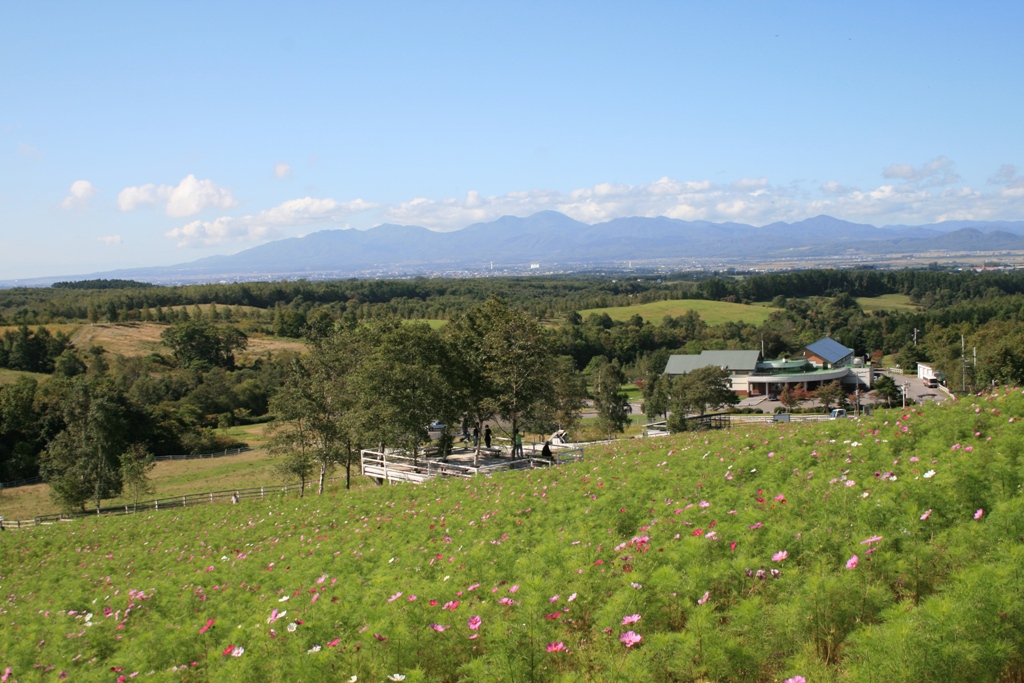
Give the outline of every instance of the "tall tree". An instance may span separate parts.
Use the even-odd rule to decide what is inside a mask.
[[[293,383],[289,382],[280,388],[270,401],[270,409],[276,418],[273,427],[268,449],[271,454],[284,456],[275,469],[279,475],[287,479],[298,476],[301,484],[300,497],[304,496],[307,480],[311,477],[317,466],[314,450],[313,435],[308,425],[301,393]]]
[[[510,307],[506,302],[493,297],[453,322],[446,334],[454,355],[454,384],[462,405],[480,429],[484,421],[498,415],[511,426],[513,439],[524,424],[542,417],[559,393],[559,376],[567,367],[556,360],[552,344],[539,323],[525,312]],[[574,412],[573,403],[579,399],[574,394],[571,376],[562,378],[569,383],[562,386],[566,417]]]
[[[214,367],[234,368],[235,363],[235,352],[247,348],[247,338],[245,334],[231,325],[218,326],[211,323],[199,313],[191,319],[176,323],[162,332],[161,338],[172,350],[176,359],[184,368],[207,369]]]
[[[598,424],[606,434],[623,432],[630,421],[631,408],[626,394],[621,391],[621,386],[627,379],[616,361],[610,362],[603,355],[594,359],[588,367],[592,385],[592,394],[598,417]]]
[[[668,393],[668,405],[671,411],[668,423],[669,428],[674,431],[685,428],[685,419],[688,413],[695,412],[702,416],[710,409],[719,409],[739,402],[739,398],[730,388],[730,375],[727,370],[712,366],[706,366],[672,378]]]
[[[833,405],[842,406],[847,398],[846,392],[842,387],[839,381],[836,380],[828,384],[821,386],[814,394],[818,401],[824,408],[828,413]]]
[[[363,329],[368,338],[367,351],[357,373],[357,390],[361,397],[361,412],[360,433],[382,444],[400,447],[417,457],[419,446],[429,440],[428,426],[434,419],[450,424],[458,419],[461,406],[450,378],[454,370],[454,361],[439,334],[425,323],[417,322],[404,323],[394,320],[378,322]]]
[[[140,496],[144,494],[151,494],[155,492],[155,486],[149,476],[155,465],[153,454],[142,443],[134,443],[128,447],[120,457],[120,471],[123,487],[127,489],[133,499],[133,506],[137,506]]]
[[[359,397],[353,385],[354,374],[362,359],[363,353],[359,340],[352,330],[345,329],[316,340],[308,354],[294,359],[285,385],[272,403],[272,408],[293,424],[286,429],[292,434],[293,443],[301,443],[301,448],[308,448],[318,471],[318,493],[322,495],[327,475],[340,462],[346,463],[346,488],[351,487],[350,473],[353,449],[355,445],[355,426]]]
[[[114,392],[102,382],[76,378],[63,400],[62,411],[64,427],[49,444],[41,464],[41,474],[50,485],[52,498],[64,509],[84,508],[84,503],[92,498],[98,511],[103,499],[119,494],[123,490],[119,458],[124,449],[124,439],[127,429],[123,415],[123,408]]]

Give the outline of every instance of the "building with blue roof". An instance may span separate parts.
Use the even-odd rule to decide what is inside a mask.
[[[854,351],[831,338],[827,337],[806,346],[803,351],[803,358],[819,368],[831,369],[849,366],[853,364],[854,356]]]
[[[704,351],[700,354],[671,356],[664,372],[668,375],[681,375],[706,366],[716,366],[729,371],[731,389],[740,396],[754,396],[780,393],[788,386],[795,386],[810,391],[837,380],[851,389],[859,385],[863,389],[870,389],[872,382],[872,370],[854,358],[854,351],[830,338],[824,338],[805,347],[800,355],[793,358],[762,360],[757,350]]]

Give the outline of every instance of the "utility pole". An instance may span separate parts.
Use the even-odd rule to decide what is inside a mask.
[[[964,336],[962,333],[961,337],[962,349],[962,393],[966,393],[966,366],[965,347],[965,343]]]
[[[915,327],[913,330],[913,339],[914,345],[916,348],[917,344],[917,338],[919,330]]]

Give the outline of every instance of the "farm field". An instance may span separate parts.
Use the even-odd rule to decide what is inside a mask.
[[[264,446],[266,424],[217,429],[218,434],[248,443],[254,450],[237,455],[221,458],[156,462],[150,477],[156,489],[155,494],[144,496],[144,500],[188,494],[287,483],[277,476],[274,469],[279,460],[269,455]],[[30,519],[37,515],[59,512],[50,500],[48,484],[4,489],[0,495],[0,514],[7,519]],[[124,496],[120,498],[105,500],[103,506],[131,504],[132,498]]]
[[[882,411],[860,421],[755,426],[590,447],[583,462],[547,470],[501,473],[488,478],[330,491],[323,497],[287,498],[97,519],[5,534],[0,547],[0,581],[5,595],[0,663],[16,680],[109,680],[200,681],[627,681],[659,683],[673,681],[1013,681],[1024,665],[1024,496],[1023,395],[1015,391],[905,411]]]
[[[661,301],[630,306],[580,310],[579,314],[585,319],[592,313],[606,313],[614,320],[624,321],[635,315],[639,315],[645,320],[659,323],[666,315],[679,316],[691,310],[696,311],[708,325],[742,321],[753,324],[760,324],[767,320],[773,309],[763,306],[693,299]]]
[[[913,304],[909,296],[901,294],[888,294],[875,297],[860,297],[856,299],[857,302],[865,312],[871,312],[879,310],[906,312],[915,312],[920,310],[919,306]]]
[[[109,324],[81,325],[71,338],[76,347],[86,349],[93,345],[102,347],[110,353],[128,356],[148,355],[154,353],[170,353],[170,349],[162,344],[159,336],[168,326],[155,323],[119,323]],[[263,356],[268,352],[277,353],[283,351],[303,352],[306,348],[304,343],[297,340],[268,337],[249,337],[247,350],[239,355],[243,358]]]
[[[76,348],[85,350],[92,346],[102,347],[109,353],[127,356],[141,356],[157,353],[170,353],[170,349],[162,344],[160,336],[168,325],[157,323],[133,323],[59,324],[44,325],[52,332],[60,331],[69,334]],[[305,352],[306,344],[300,340],[272,337],[250,336],[247,350],[239,355],[243,358],[263,356],[268,352],[277,353],[285,351]],[[10,326],[0,328],[0,335],[6,329],[18,329]]]

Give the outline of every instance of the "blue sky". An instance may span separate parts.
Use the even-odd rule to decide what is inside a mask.
[[[0,41],[0,279],[92,272],[112,268],[176,263],[326,228],[366,228],[389,221],[449,230],[501,216],[555,208],[590,224],[627,214],[764,224],[825,214],[872,224],[917,224],[947,219],[1024,220],[1024,3],[798,3],[383,3],[6,3]]]

